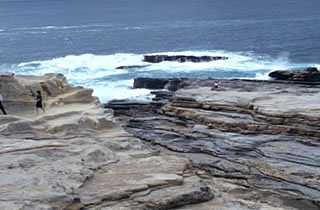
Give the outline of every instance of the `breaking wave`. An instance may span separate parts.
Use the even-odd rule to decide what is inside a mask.
[[[308,66],[320,66],[320,64],[294,64],[288,59],[289,55],[285,53],[276,58],[272,58],[265,55],[258,55],[248,52],[203,51],[185,51],[183,52],[176,52],[154,53],[152,54],[181,55],[206,56],[225,56],[230,59],[224,60],[219,60],[208,62],[195,63],[187,62],[183,63],[175,62],[164,62],[152,64],[143,61],[144,54],[133,54],[127,53],[107,55],[95,55],[91,54],[71,55],[44,61],[36,61],[7,66],[0,66],[0,71],[8,70],[16,74],[41,75],[48,73],[63,73],[71,84],[94,88],[94,95],[98,96],[103,103],[113,99],[136,98],[150,100],[149,90],[141,89],[132,89],[133,79],[139,77],[158,77],[162,78],[169,77],[208,77],[224,79],[237,78],[268,79],[268,73],[274,70],[285,69],[303,69]],[[141,68],[123,69],[116,69],[120,66],[137,66],[142,66]]]

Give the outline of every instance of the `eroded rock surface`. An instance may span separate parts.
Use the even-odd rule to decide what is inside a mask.
[[[266,81],[251,81],[237,80],[221,81],[220,87],[211,92],[211,88],[214,84],[214,80],[204,79],[192,79],[185,81],[189,86],[178,90],[172,100],[161,108],[158,115],[132,118],[130,119],[126,129],[137,137],[144,140],[149,147],[159,149],[164,153],[177,155],[189,159],[194,167],[199,169],[199,174],[214,190],[215,198],[207,203],[181,208],[183,209],[320,209],[320,141],[320,129],[319,125],[320,117],[320,86],[312,83],[308,84],[301,84]]]
[[[63,75],[48,74],[41,77],[27,76],[15,76],[8,74],[0,77],[0,91],[5,99],[3,103],[8,111],[8,115],[0,115],[0,205],[3,210],[29,209],[164,209],[182,206],[207,201],[214,197],[211,188],[196,175],[189,160],[175,155],[164,155],[158,151],[145,147],[141,140],[133,136],[121,128],[111,109],[105,109],[100,103],[97,98],[92,96],[92,90],[80,87],[75,87],[67,83]],[[34,109],[35,105],[34,94],[37,90],[41,91],[44,99],[46,112],[36,115]]]
[[[191,79],[183,80],[183,88],[175,92],[160,91],[156,93],[157,99],[149,104],[124,101],[113,102],[107,109],[92,95],[92,90],[80,87],[70,86],[63,75],[48,74],[41,77],[25,76],[15,76],[9,73],[0,77],[0,90],[5,99],[3,103],[10,115],[0,115],[0,209],[76,209],[130,210],[163,209],[199,210],[216,209],[320,209],[320,157],[319,152],[320,86],[315,83],[298,84],[294,82],[227,80],[222,80],[219,87],[211,90],[216,80],[206,79]],[[46,113],[35,115],[34,93],[38,90],[42,91],[46,105]],[[110,107],[115,108],[116,118]]]

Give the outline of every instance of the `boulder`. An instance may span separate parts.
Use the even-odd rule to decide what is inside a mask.
[[[288,80],[295,74],[294,71],[290,70],[277,70],[275,71],[274,71],[268,74],[270,75],[267,76],[271,77],[276,80]]]
[[[269,73],[269,76],[276,80],[298,81],[309,82],[320,82],[320,73],[317,69],[316,67],[308,67],[302,71],[296,70],[279,70]]]

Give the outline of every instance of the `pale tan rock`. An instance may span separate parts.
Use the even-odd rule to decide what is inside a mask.
[[[186,180],[186,171],[190,170],[191,164],[188,159],[171,156],[162,156],[156,151],[146,148],[139,139],[124,131],[113,115],[113,111],[104,108],[97,98],[92,96],[92,90],[81,87],[75,87],[67,83],[66,79],[63,75],[48,74],[39,77],[33,76],[16,76],[10,75],[0,76],[0,91],[5,99],[3,103],[9,115],[0,115],[0,181],[1,209],[7,210],[22,209],[88,209],[93,208],[120,209],[129,208],[151,192],[157,190],[154,196],[149,195],[148,202],[140,202],[139,208],[147,208],[151,201],[155,207],[162,203],[152,197],[162,195],[162,200],[167,200],[171,203],[178,202],[183,205],[184,192],[187,191],[189,197],[194,203],[208,200],[212,198],[212,192],[196,178]],[[36,115],[34,96],[37,89],[42,92],[46,112]],[[206,199],[198,197],[199,193],[206,194]],[[122,202],[125,197],[128,202]]]

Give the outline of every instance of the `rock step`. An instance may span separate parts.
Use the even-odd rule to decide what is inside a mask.
[[[225,105],[215,106],[212,105],[212,110],[207,106],[203,109],[203,104],[194,102],[182,103],[180,99],[178,104],[175,99],[172,102],[167,104],[161,108],[161,112],[170,116],[176,116],[194,120],[201,124],[208,125],[208,127],[230,132],[246,133],[283,134],[293,135],[297,134],[316,137],[320,137],[320,130],[317,121],[309,121],[303,118],[302,114],[300,119],[298,118],[290,118],[290,116],[284,115],[283,116],[279,115],[276,117],[265,114],[259,113],[250,109],[230,107]],[[308,119],[308,116],[304,117]],[[307,123],[301,123],[303,122],[309,122]]]

